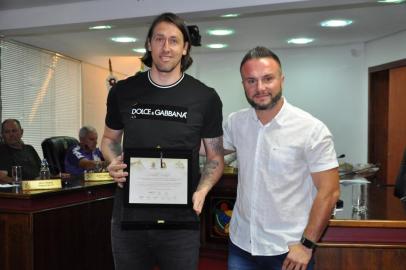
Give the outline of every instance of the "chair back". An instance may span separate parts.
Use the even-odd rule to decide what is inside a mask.
[[[394,195],[402,200],[406,200],[406,148],[405,148],[403,156],[403,158],[400,165],[399,172],[396,182],[394,191]]]
[[[49,166],[51,174],[55,175],[61,172],[65,172],[65,168],[64,164],[65,156],[67,151],[71,146],[79,144],[79,141],[75,138],[67,136],[57,136],[53,137],[47,138],[41,143],[44,158],[47,159]]]

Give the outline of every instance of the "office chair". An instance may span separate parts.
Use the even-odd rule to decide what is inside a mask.
[[[399,198],[403,201],[406,201],[406,148],[405,148],[403,156],[403,158],[400,165],[399,172],[396,182],[394,191],[394,195]]]
[[[66,152],[71,146],[79,144],[78,140],[72,137],[66,136],[57,136],[44,139],[41,145],[43,151],[43,155],[45,159],[47,159],[49,166],[51,174],[54,175],[58,174],[61,172],[65,172],[65,168],[64,163]]]

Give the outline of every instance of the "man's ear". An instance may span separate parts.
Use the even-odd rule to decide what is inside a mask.
[[[187,49],[189,45],[188,41],[187,43],[186,41],[183,49],[183,53],[181,54],[186,55],[187,53]]]

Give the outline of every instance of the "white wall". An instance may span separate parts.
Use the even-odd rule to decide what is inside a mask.
[[[406,31],[403,31],[394,35],[377,40],[370,42],[366,43],[367,65],[369,67],[383,64],[406,58]]]
[[[109,70],[87,63],[82,63],[82,114],[82,125],[92,125],[98,132],[98,145],[100,146],[101,139],[104,131],[104,123],[106,112],[106,103],[108,92],[107,79],[110,75]],[[125,74],[113,73],[115,77],[119,80],[128,76]]]
[[[365,67],[365,56],[363,44],[356,44],[337,47],[328,47],[284,50],[277,52],[280,56],[285,74],[285,96],[289,102],[307,111],[325,123],[333,134],[337,154],[346,154],[346,161],[354,163],[367,161],[367,157],[368,95],[365,80],[367,73]]]
[[[367,162],[367,89],[363,78],[367,77],[365,66],[365,56],[363,44],[350,45],[334,47],[303,48],[274,50],[281,59],[285,78],[284,94],[289,102],[309,112],[324,122],[333,133],[337,154],[347,154],[346,162]],[[244,95],[239,72],[239,66],[245,52],[227,54],[215,53],[208,55],[194,55],[194,65],[188,72],[217,90],[223,102],[223,113],[225,117],[231,112],[248,106]]]

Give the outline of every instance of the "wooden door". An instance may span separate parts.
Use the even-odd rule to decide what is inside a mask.
[[[397,68],[391,69],[389,73],[389,89],[388,134],[388,150],[387,179],[388,184],[394,184],[399,171],[399,167],[403,156],[403,151],[406,146],[406,67]]]
[[[370,74],[369,108],[369,133],[368,160],[370,163],[379,164],[380,169],[377,174],[377,179],[381,184],[386,182],[387,167],[388,137],[387,127],[388,125],[388,98],[389,72],[386,70],[375,72]]]
[[[380,170],[376,176],[379,183],[392,185],[395,183],[401,161],[403,150],[406,146],[406,61],[404,60],[373,68],[370,68],[369,81],[369,128],[368,161],[380,165]]]

